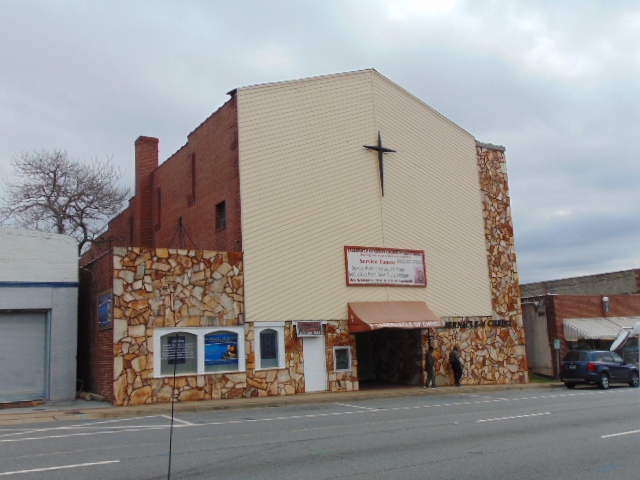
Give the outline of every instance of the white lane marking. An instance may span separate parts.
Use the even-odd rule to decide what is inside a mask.
[[[79,433],[74,433],[62,435],[54,435],[39,437],[30,437],[16,438],[4,439],[0,440],[0,443],[14,443],[26,441],[42,440],[64,438],[76,437],[83,436],[91,436],[107,434],[130,432],[138,432],[141,430],[138,428],[132,428],[128,429],[119,430],[99,431]],[[146,430],[159,429],[163,429],[170,428],[167,426],[160,426],[156,427],[150,428],[145,428]]]
[[[377,408],[373,408],[360,406],[347,404],[339,403],[334,403],[337,405],[351,408],[355,408],[367,410],[378,410]]]
[[[163,427],[169,427],[169,425],[112,425],[116,423],[130,422],[134,420],[160,418],[168,418],[164,415],[148,416],[138,417],[134,419],[116,419],[77,424],[68,426],[41,428],[43,429],[15,429],[12,433],[0,434],[0,440],[5,437],[14,437],[20,435],[58,431],[104,429],[116,430],[118,429],[123,430],[136,428],[141,430],[148,429],[157,429]],[[189,425],[194,425],[185,421],[181,421]]]
[[[179,422],[185,425],[191,426],[195,424],[192,423],[184,420],[179,419],[174,416],[173,419],[174,422]],[[160,415],[160,417],[164,418],[170,421],[171,421],[172,417],[168,415]]]
[[[541,412],[543,413],[539,413],[523,415],[503,417],[489,419],[485,419],[477,420],[476,423],[489,422],[506,420],[526,418],[542,416],[548,415],[552,415],[551,414],[550,412]]]
[[[409,407],[372,408],[366,410],[285,416],[268,418],[232,420],[195,424],[186,424],[174,425],[174,428],[186,428],[216,425],[229,425],[258,422],[304,419],[374,413],[379,413],[412,409],[429,409],[441,407],[447,407],[471,404],[479,404],[497,402],[510,402],[543,398],[571,397],[571,396],[612,394],[629,392],[629,390],[614,391],[608,390],[607,391],[585,392],[576,392],[557,395],[546,395],[525,397],[484,399],[473,402],[462,402],[442,403]],[[107,426],[106,424],[122,421],[131,421],[124,419],[79,424],[74,426],[57,427],[38,430],[31,430],[23,432],[16,432],[0,436],[0,443],[16,442],[30,440],[42,440],[80,436],[128,432],[138,432],[142,430],[155,430],[169,428],[169,425],[135,426],[130,425],[121,427]],[[87,430],[101,424],[110,430],[79,433],[72,433],[64,435],[54,435],[41,437],[15,438],[3,439],[3,437],[46,432],[51,431]],[[138,418],[152,418],[160,416],[146,416]]]
[[[25,470],[21,470],[9,472],[0,472],[0,476],[14,475],[19,474],[39,472],[58,470],[75,468],[92,466],[110,464],[115,463],[119,463],[121,460],[114,460],[110,461],[106,461],[87,463],[80,464],[59,466]]]
[[[620,433],[604,435],[601,436],[602,439],[610,438],[620,436],[636,434],[640,434],[640,430],[633,430],[635,431],[620,432]]]

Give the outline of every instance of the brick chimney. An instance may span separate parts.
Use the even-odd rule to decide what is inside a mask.
[[[133,246],[146,247],[153,247],[152,216],[152,190],[153,186],[152,181],[152,174],[158,166],[159,156],[159,139],[151,137],[141,136],[135,142],[135,200],[136,204],[134,209],[133,232]]]

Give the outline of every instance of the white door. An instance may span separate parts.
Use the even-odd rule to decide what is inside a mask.
[[[45,399],[47,376],[47,327],[46,314],[39,312],[0,312],[0,402],[10,402],[41,399]]]
[[[305,392],[322,391],[327,390],[326,355],[325,357],[325,343],[324,336],[318,336],[316,337],[303,337],[304,374],[305,376]]]

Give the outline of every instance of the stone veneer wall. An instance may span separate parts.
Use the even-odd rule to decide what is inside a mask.
[[[328,376],[328,390],[334,392],[359,390],[358,373],[358,367],[355,336],[349,334],[348,325],[348,320],[328,322],[326,326],[326,360]],[[350,346],[352,362],[352,369],[348,372],[335,372],[333,349],[334,346]]]
[[[503,147],[477,143],[477,156],[482,199],[492,300],[493,317],[445,318],[449,322],[480,322],[483,326],[462,328],[438,329],[435,338],[436,357],[438,361],[437,372],[448,383],[453,383],[453,375],[448,364],[448,355],[453,345],[457,344],[461,347],[465,368],[464,384],[493,384],[526,383],[528,379],[528,367],[525,348],[525,339],[519,291],[519,285],[505,156]],[[487,324],[491,320],[509,320],[511,327],[494,327]]]
[[[459,345],[465,369],[462,383],[472,385],[526,383],[528,379],[526,356],[524,350],[524,327],[511,322],[511,327],[494,327],[487,323],[493,319],[489,317],[460,317],[458,318],[447,318],[447,321],[458,322],[477,322],[483,326],[463,328],[438,329],[434,355],[437,361],[436,370],[438,384],[453,384],[453,373],[449,365],[448,356],[454,344]]]
[[[241,395],[247,397],[260,397],[278,395],[286,395],[304,392],[304,376],[303,365],[301,360],[302,348],[301,340],[296,338],[292,323],[288,321],[285,325],[285,368],[279,369],[257,370],[255,352],[255,335],[254,324],[250,324],[247,332],[245,345],[246,357],[246,388],[244,392],[237,390]]]
[[[256,370],[254,324],[245,324],[245,372],[177,376],[174,383],[173,377],[154,378],[154,328],[167,327],[186,327],[237,326],[244,311],[242,253],[208,251],[132,248],[114,248],[113,266],[114,405],[129,405],[184,401],[295,394],[305,392],[302,341],[297,336],[292,322],[285,322],[285,367],[280,369]],[[328,387],[329,391],[349,391],[358,389],[355,338],[349,335],[346,321],[327,322],[325,329]],[[334,372],[333,346],[351,346],[354,369],[350,372]]]
[[[154,379],[153,340],[155,327],[197,327],[238,325],[240,316],[244,311],[242,254],[224,252],[116,247],[113,252],[113,290],[114,392],[114,405],[129,405],[168,402],[173,398],[183,401],[241,396],[246,386],[246,372],[180,376],[175,379],[168,377]]]
[[[507,319],[515,321],[518,326],[522,326],[522,312],[520,304],[520,290],[516,259],[514,235],[504,148],[491,145],[478,143],[477,152],[481,191],[483,200],[483,214],[485,225],[485,235],[487,246],[489,272],[492,292],[493,319]]]
[[[247,360],[246,365],[247,379],[246,391],[242,394],[247,397],[296,394],[305,392],[304,373],[304,363],[302,339],[297,337],[294,322],[285,322],[285,369],[256,370],[254,325],[250,323],[246,338],[246,348]],[[355,352],[355,338],[348,334],[348,321],[332,321],[323,326],[326,344],[326,361],[328,376],[328,390],[334,392],[358,390],[357,362]],[[348,372],[335,372],[333,346],[350,346],[352,354],[352,370]]]

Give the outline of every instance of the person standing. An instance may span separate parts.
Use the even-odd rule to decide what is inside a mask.
[[[454,346],[449,356],[449,361],[452,369],[454,373],[454,382],[456,386],[460,386],[463,373],[463,364],[460,357],[460,350],[458,345],[454,345]]]
[[[430,345],[426,354],[425,364],[425,368],[427,376],[426,381],[424,388],[437,388],[436,384],[435,373],[435,365],[434,348]]]

